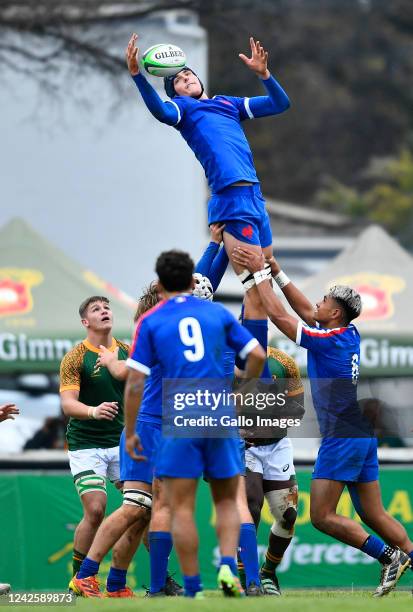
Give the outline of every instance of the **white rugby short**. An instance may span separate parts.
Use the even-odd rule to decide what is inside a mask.
[[[289,438],[285,437],[278,442],[268,445],[247,447],[245,450],[245,458],[246,468],[253,472],[262,474],[264,480],[277,481],[288,481],[291,477],[295,475],[295,468],[293,462],[293,449],[292,444]]]
[[[97,474],[114,482],[120,481],[119,446],[108,448],[97,448],[83,449],[72,451],[68,451],[69,462],[71,471],[74,478],[79,474],[88,471],[92,471]]]

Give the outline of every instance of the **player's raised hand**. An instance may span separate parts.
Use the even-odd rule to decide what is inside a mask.
[[[262,46],[259,41],[255,41],[253,37],[250,37],[251,57],[249,58],[245,55],[241,53],[239,55],[240,59],[244,62],[247,67],[254,72],[261,78],[265,79],[269,78],[270,74],[267,66],[268,62],[268,52],[264,50]]]
[[[211,241],[216,243],[220,245],[223,239],[223,231],[225,227],[225,223],[213,223],[208,227],[210,227],[210,231]]]
[[[118,413],[118,407],[117,402],[103,402],[92,410],[92,414],[93,418],[99,420],[110,420],[110,421],[114,419]]]
[[[237,246],[239,247],[235,247],[232,253],[233,259],[238,264],[242,265],[246,268],[252,273],[259,271],[264,269],[265,263],[265,259],[263,253],[258,253],[246,247]]]
[[[147,461],[146,457],[142,454],[138,454],[137,454],[136,450],[137,452],[142,453],[143,449],[140,439],[138,434],[134,433],[133,435],[127,436],[125,440],[125,444],[127,452],[131,458],[137,461]]]
[[[99,355],[96,361],[96,365],[100,367],[104,367],[108,368],[111,363],[118,360],[119,347],[116,347],[114,351],[109,350],[109,349],[102,345],[99,345]]]
[[[19,410],[16,406],[15,404],[5,404],[0,406],[0,422],[2,422],[6,420],[14,420],[15,417],[12,415],[17,415],[19,414]]]
[[[140,72],[138,58],[139,49],[136,45],[136,42],[139,36],[135,33],[133,33],[129,41],[125,54],[128,67],[129,71],[132,76],[136,76]]]

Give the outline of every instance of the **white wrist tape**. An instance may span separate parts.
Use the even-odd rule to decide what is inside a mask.
[[[267,273],[268,280],[270,280],[272,279],[271,264],[268,262],[267,262],[264,267],[264,269]]]
[[[264,281],[269,280],[269,278],[268,273],[266,269],[264,269],[254,273],[254,280],[256,285],[257,285]]]
[[[245,291],[249,290],[251,288],[255,285],[254,277],[252,273],[251,273],[246,269],[238,275],[238,276],[243,286]]]
[[[89,407],[88,412],[88,418],[96,419],[97,418],[96,415],[97,407]]]
[[[291,281],[287,275],[281,270],[274,278],[274,279],[278,286],[282,289],[290,283]]]

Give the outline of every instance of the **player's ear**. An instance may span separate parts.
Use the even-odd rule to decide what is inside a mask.
[[[84,327],[88,328],[89,326],[89,321],[86,319],[81,319],[81,322]]]

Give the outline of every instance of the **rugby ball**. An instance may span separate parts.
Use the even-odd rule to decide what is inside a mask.
[[[170,44],[158,44],[152,46],[146,50],[142,57],[142,65],[149,74],[159,77],[165,77],[177,74],[186,64],[186,57],[184,52],[177,46]]]
[[[213,288],[209,278],[199,273],[194,273],[193,276],[195,283],[193,291],[193,295],[200,299],[209,300],[213,300]]]

